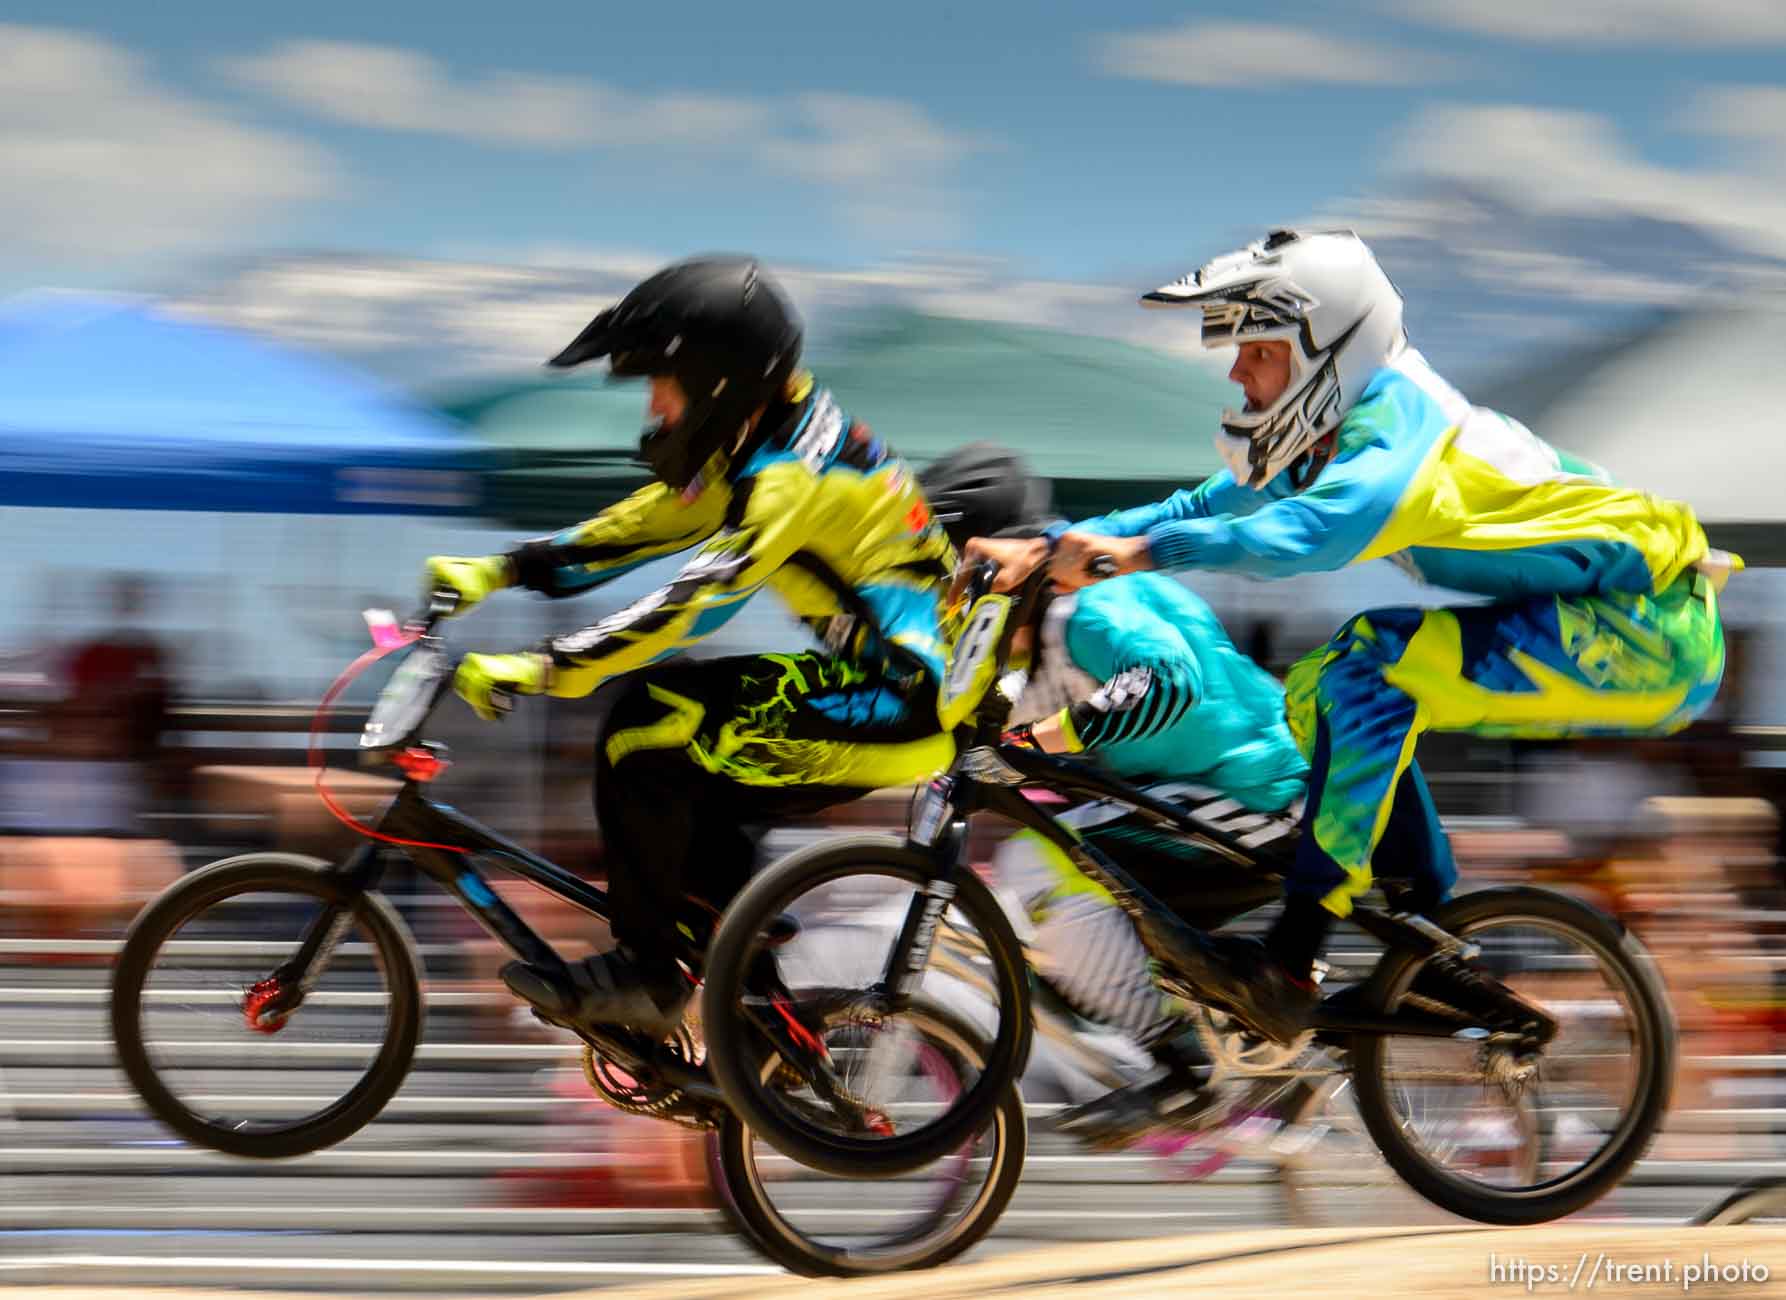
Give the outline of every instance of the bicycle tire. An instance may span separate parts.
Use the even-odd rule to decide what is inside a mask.
[[[217,1123],[193,1110],[165,1084],[143,1038],[143,987],[163,945],[188,920],[234,896],[250,893],[285,893],[330,902],[343,902],[343,889],[320,860],[285,853],[254,853],[221,860],[190,874],[163,892],[136,917],[126,934],[113,977],[110,1006],[112,1036],[123,1070],[151,1114],[187,1141],[229,1154],[256,1159],[282,1159],[329,1147],[349,1137],[377,1116],[402,1084],[413,1060],[423,1016],[418,953],[407,928],[391,904],[376,892],[363,892],[350,902],[353,917],[371,940],[390,993],[385,1033],[372,1063],[352,1089],[324,1110],[293,1123],[252,1129]]]
[[[804,892],[853,874],[898,877],[920,886],[935,877],[934,862],[923,852],[891,837],[861,836],[825,842],[791,854],[758,874],[729,905],[709,948],[704,971],[703,1013],[709,1066],[728,1103],[752,1130],[786,1155],[819,1171],[845,1177],[891,1177],[912,1171],[956,1150],[983,1129],[1026,1062],[1032,1030],[1026,967],[1018,939],[992,892],[974,875],[963,872],[950,907],[964,914],[986,942],[989,974],[996,990],[998,1021],[980,1076],[942,1117],[909,1133],[867,1139],[818,1129],[785,1110],[761,1076],[761,1036],[738,1010],[748,966],[759,946],[757,937]]]
[[[756,1166],[753,1132],[735,1115],[729,1113],[708,1140],[710,1169],[725,1212],[741,1235],[772,1261],[800,1275],[846,1277],[931,1268],[955,1259],[981,1241],[996,1224],[1020,1183],[1027,1146],[1027,1126],[1019,1085],[1011,1083],[995,1109],[988,1130],[992,1140],[991,1171],[960,1219],[948,1222],[954,1199],[916,1224],[865,1245],[835,1246],[804,1232],[775,1205]],[[978,1070],[981,1042],[975,1029],[939,1005],[926,1003],[913,1011],[914,1028],[953,1058],[964,1058]]]
[[[1615,1188],[1652,1142],[1667,1109],[1673,1085],[1676,1051],[1675,1020],[1651,959],[1617,920],[1575,898],[1547,889],[1513,886],[1488,889],[1462,896],[1437,909],[1430,919],[1452,934],[1481,921],[1528,919],[1573,930],[1621,974],[1630,993],[1637,1035],[1644,1049],[1633,1099],[1614,1138],[1578,1170],[1551,1182],[1521,1189],[1498,1190],[1457,1179],[1432,1166],[1412,1145],[1396,1112],[1385,1075],[1386,1037],[1362,1034],[1354,1041],[1351,1053],[1359,1113],[1386,1160],[1412,1188],[1438,1207],[1479,1222],[1512,1227],[1546,1222],[1580,1210]],[[1383,1010],[1405,989],[1422,958],[1391,950],[1374,970],[1366,996],[1367,1005]]]

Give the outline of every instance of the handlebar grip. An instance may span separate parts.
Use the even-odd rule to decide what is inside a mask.
[[[406,621],[406,626],[424,636],[430,634],[440,620],[451,615],[458,609],[461,599],[459,593],[451,587],[441,586],[435,588],[429,593],[426,604]]]
[[[969,607],[993,589],[1000,567],[996,561],[987,560],[976,567],[969,580],[966,590],[966,602]]]

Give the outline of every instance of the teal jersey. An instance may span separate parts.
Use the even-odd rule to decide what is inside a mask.
[[[1276,679],[1237,649],[1210,607],[1182,584],[1154,573],[1138,573],[1102,582],[1053,601],[1044,620],[1037,663],[1020,701],[1018,717],[1038,718],[1060,713],[1070,745],[1118,776],[1139,781],[1186,780],[1210,786],[1256,811],[1282,810],[1301,795],[1308,769],[1286,724],[1283,689]]]

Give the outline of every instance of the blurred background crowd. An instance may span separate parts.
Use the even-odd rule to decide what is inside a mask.
[[[285,27],[223,6],[189,5],[166,21],[106,3],[12,5],[0,33],[0,386],[0,1118],[14,1135],[9,1206],[80,1204],[62,1220],[18,1208],[0,1233],[104,1227],[105,1207],[158,1199],[119,1183],[137,1156],[85,1166],[43,1153],[149,1141],[103,1051],[99,998],[109,954],[143,900],[205,861],[263,846],[332,857],[352,841],[317,801],[304,757],[321,692],[367,643],[361,610],[411,608],[426,555],[483,553],[587,517],[636,487],[642,392],[539,369],[587,317],[662,260],[714,246],[748,247],[771,263],[807,316],[817,377],[915,465],[980,437],[1021,449],[1073,518],[1158,498],[1211,474],[1227,357],[1200,353],[1194,321],[1136,309],[1135,295],[1278,223],[1355,227],[1405,292],[1413,341],[1466,392],[1636,487],[1692,503],[1713,541],[1749,561],[1723,599],[1731,662],[1713,713],[1668,741],[1524,744],[1432,736],[1421,756],[1468,884],[1541,880],[1594,897],[1658,954],[1681,1020],[1683,1081],[1651,1175],[1655,1187],[1723,1186],[1786,1157],[1786,514],[1780,507],[1778,361],[1786,346],[1786,86],[1777,85],[1786,19],[1763,5],[1383,1],[1370,4],[1137,5],[1134,19],[947,9],[948,48],[813,8],[809,41],[881,56],[839,82],[721,6],[698,6],[707,42],[639,13],[613,43],[543,38],[589,23],[579,6],[498,40],[490,20],[411,23],[413,7],[312,6]],[[431,991],[466,996],[458,1040],[542,1047],[523,1069],[473,1054],[480,1088],[567,1124],[492,1138],[492,1151],[571,1151],[587,1158],[467,1161],[461,1191],[509,1205],[700,1204],[702,1179],[665,1135],[571,1143],[595,1122],[579,1079],[499,991],[489,942],[441,896],[400,875],[387,883],[427,955]],[[457,760],[440,788],[474,816],[596,879],[604,868],[587,785],[598,697],[527,705],[498,727],[449,704],[438,728]],[[1274,583],[1192,575],[1238,644],[1278,674],[1359,609],[1444,600],[1387,565]],[[511,649],[625,603],[663,578],[656,565],[566,606],[514,595],[453,629],[460,649]],[[393,786],[351,758],[378,672],[348,691],[321,740],[348,806],[372,810]],[[694,654],[800,645],[802,633],[764,597]],[[902,827],[907,791],[771,836],[773,851],[846,824]],[[516,906],[570,948],[606,939],[517,885]],[[165,1203],[204,1197],[169,1174]],[[1041,1062],[1031,1097],[1061,1098]]]

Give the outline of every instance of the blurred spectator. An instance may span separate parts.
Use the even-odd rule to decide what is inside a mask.
[[[158,890],[180,873],[179,855],[172,843],[147,837],[142,816],[153,801],[159,776],[162,733],[167,728],[169,707],[167,656],[142,624],[150,590],[142,577],[119,574],[107,583],[113,626],[63,653],[51,674],[58,698],[44,708],[45,726],[30,740],[15,744],[5,766],[7,837],[0,841],[0,886],[9,905],[11,931],[37,936],[76,935],[114,927],[129,917],[145,894]]]
[[[1597,862],[1641,849],[1660,830],[1643,816],[1646,799],[1686,796],[1697,792],[1692,772],[1675,761],[1661,743],[1608,739],[1559,744],[1554,742],[1524,744],[1515,749],[1520,773],[1514,792],[1517,811],[1532,826],[1562,833],[1568,841],[1568,855],[1582,863]]]
[[[110,597],[114,626],[73,647],[62,668],[67,692],[63,713],[69,744],[85,756],[152,766],[159,756],[160,739],[168,721],[170,676],[166,654],[143,622],[151,591],[146,577],[122,573],[110,579]]]

